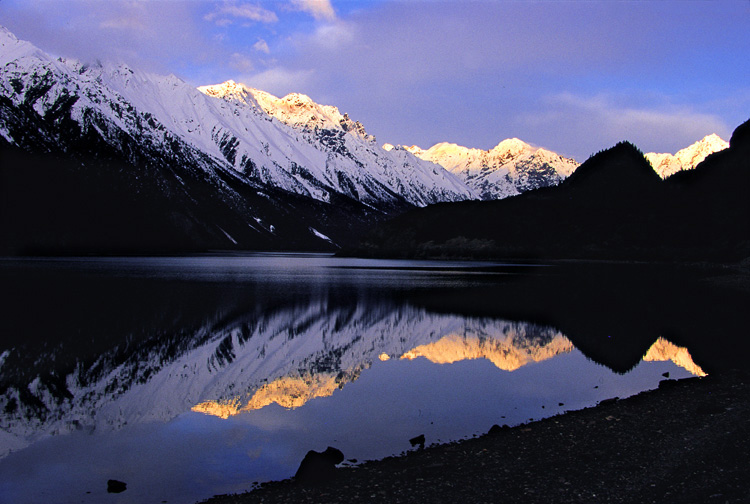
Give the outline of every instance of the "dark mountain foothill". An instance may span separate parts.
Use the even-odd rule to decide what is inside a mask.
[[[536,190],[499,201],[438,204],[409,212],[377,227],[357,247],[346,250],[344,254],[374,257],[436,258],[440,257],[546,259],[684,260],[736,261],[750,256],[750,200],[746,197],[750,175],[750,126],[746,122],[734,132],[729,148],[711,155],[693,170],[680,172],[662,181],[640,151],[631,144],[624,142],[591,157],[560,185]]]
[[[6,255],[33,255],[179,253],[213,250],[290,250],[333,251],[337,247],[310,230],[315,229],[335,242],[344,243],[374,222],[384,219],[384,214],[345,197],[336,197],[328,204],[281,190],[249,183],[241,174],[220,169],[209,171],[192,165],[185,159],[176,160],[140,147],[133,139],[132,151],[140,153],[130,162],[98,139],[77,138],[76,143],[87,143],[87,148],[63,146],[45,154],[30,154],[0,141],[0,232],[3,236],[0,252]],[[179,157],[179,145],[173,156]]]

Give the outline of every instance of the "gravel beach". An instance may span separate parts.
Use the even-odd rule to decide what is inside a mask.
[[[709,377],[662,381],[658,389],[625,399],[604,401],[597,406],[510,428],[497,428],[478,438],[413,450],[404,455],[337,469],[333,481],[317,485],[302,485],[293,479],[267,483],[246,494],[217,496],[207,501],[212,504],[269,503],[419,502],[624,503],[750,503],[750,375],[746,371],[730,371]]]

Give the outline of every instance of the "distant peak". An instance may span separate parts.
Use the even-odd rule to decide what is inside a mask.
[[[290,93],[283,97],[281,101],[288,104],[296,106],[310,106],[316,103],[307,95],[300,93],[293,92],[295,93]]]
[[[712,133],[673,154],[665,153],[647,153],[646,157],[651,163],[654,169],[662,178],[666,178],[680,171],[693,169],[707,157],[714,153],[728,148],[729,144],[716,134]]]
[[[713,142],[724,142],[724,140],[716,134],[712,133],[704,137],[701,141],[708,142],[708,141]]]
[[[727,148],[730,144],[714,133],[708,135],[686,148],[680,151],[675,155],[679,155],[680,152],[701,150],[713,152]]]
[[[235,81],[230,79],[222,83],[213,85],[199,86],[201,87],[197,88],[203,92],[209,91],[214,94],[223,93],[229,93],[234,92],[245,89],[244,85],[236,83]]]
[[[468,150],[469,148],[453,143],[449,142],[439,142],[428,149],[433,152],[442,151],[451,151],[464,150]]]
[[[17,37],[9,30],[4,26],[0,24],[0,38],[7,39],[9,39],[13,41],[18,41]]]
[[[528,144],[519,139],[514,137],[515,138],[511,138],[503,140],[494,147],[491,151],[520,151],[532,149],[532,147]]]
[[[201,86],[197,88],[201,93],[209,96],[230,101],[234,101],[250,105],[255,105],[254,99],[250,97],[254,91],[243,84],[230,79],[220,84]]]
[[[0,67],[10,61],[21,58],[34,55],[38,57],[48,57],[37,48],[32,43],[18,39],[10,30],[0,25]]]

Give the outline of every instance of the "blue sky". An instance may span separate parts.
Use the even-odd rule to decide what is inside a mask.
[[[427,147],[442,140],[487,150],[510,136],[583,160],[621,140],[631,140],[644,151],[673,152],[712,132],[728,139],[733,129],[750,116],[750,1],[503,1],[413,0],[409,1],[263,0],[0,0],[0,24],[52,54],[90,61],[97,59],[126,63],[158,73],[173,73],[197,86],[233,79],[278,95],[301,91],[321,103],[335,105],[361,123],[382,142]]]

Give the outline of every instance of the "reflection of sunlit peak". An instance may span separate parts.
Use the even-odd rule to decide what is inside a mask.
[[[286,408],[293,409],[301,406],[311,399],[330,396],[338,388],[342,387],[342,380],[341,375],[333,373],[320,373],[301,376],[283,377],[259,387],[243,406],[241,398],[234,398],[228,401],[207,401],[194,406],[191,410],[227,419],[231,416],[236,415],[245,411],[257,410],[274,403]],[[350,381],[357,378],[358,372],[345,373],[344,381]]]
[[[694,363],[690,354],[686,348],[675,345],[661,336],[649,349],[642,359],[645,361],[665,361],[669,360],[688,371],[692,374],[698,376],[705,376],[706,374],[699,366]]]
[[[387,361],[391,358],[390,357],[387,353],[383,352],[385,353],[381,353],[378,357],[380,361]]]
[[[300,377],[282,377],[267,384],[258,389],[243,409],[248,410],[260,409],[272,403],[276,403],[283,407],[292,409],[304,405],[308,400],[318,397],[329,397],[339,386],[335,374],[317,374]]]
[[[192,411],[198,412],[226,419],[239,413],[240,411],[237,398],[232,400],[227,402],[219,401],[207,401],[199,404],[193,407]]]
[[[560,354],[572,351],[574,347],[571,342],[560,333],[556,333],[551,339],[542,344],[533,344],[528,340],[521,338],[517,339],[511,336],[503,338],[481,338],[477,336],[448,335],[435,342],[417,347],[403,354],[401,358],[410,360],[419,357],[424,357],[437,364],[445,364],[465,360],[485,358],[490,361],[498,368],[508,371],[513,371],[531,362],[538,362]]]

